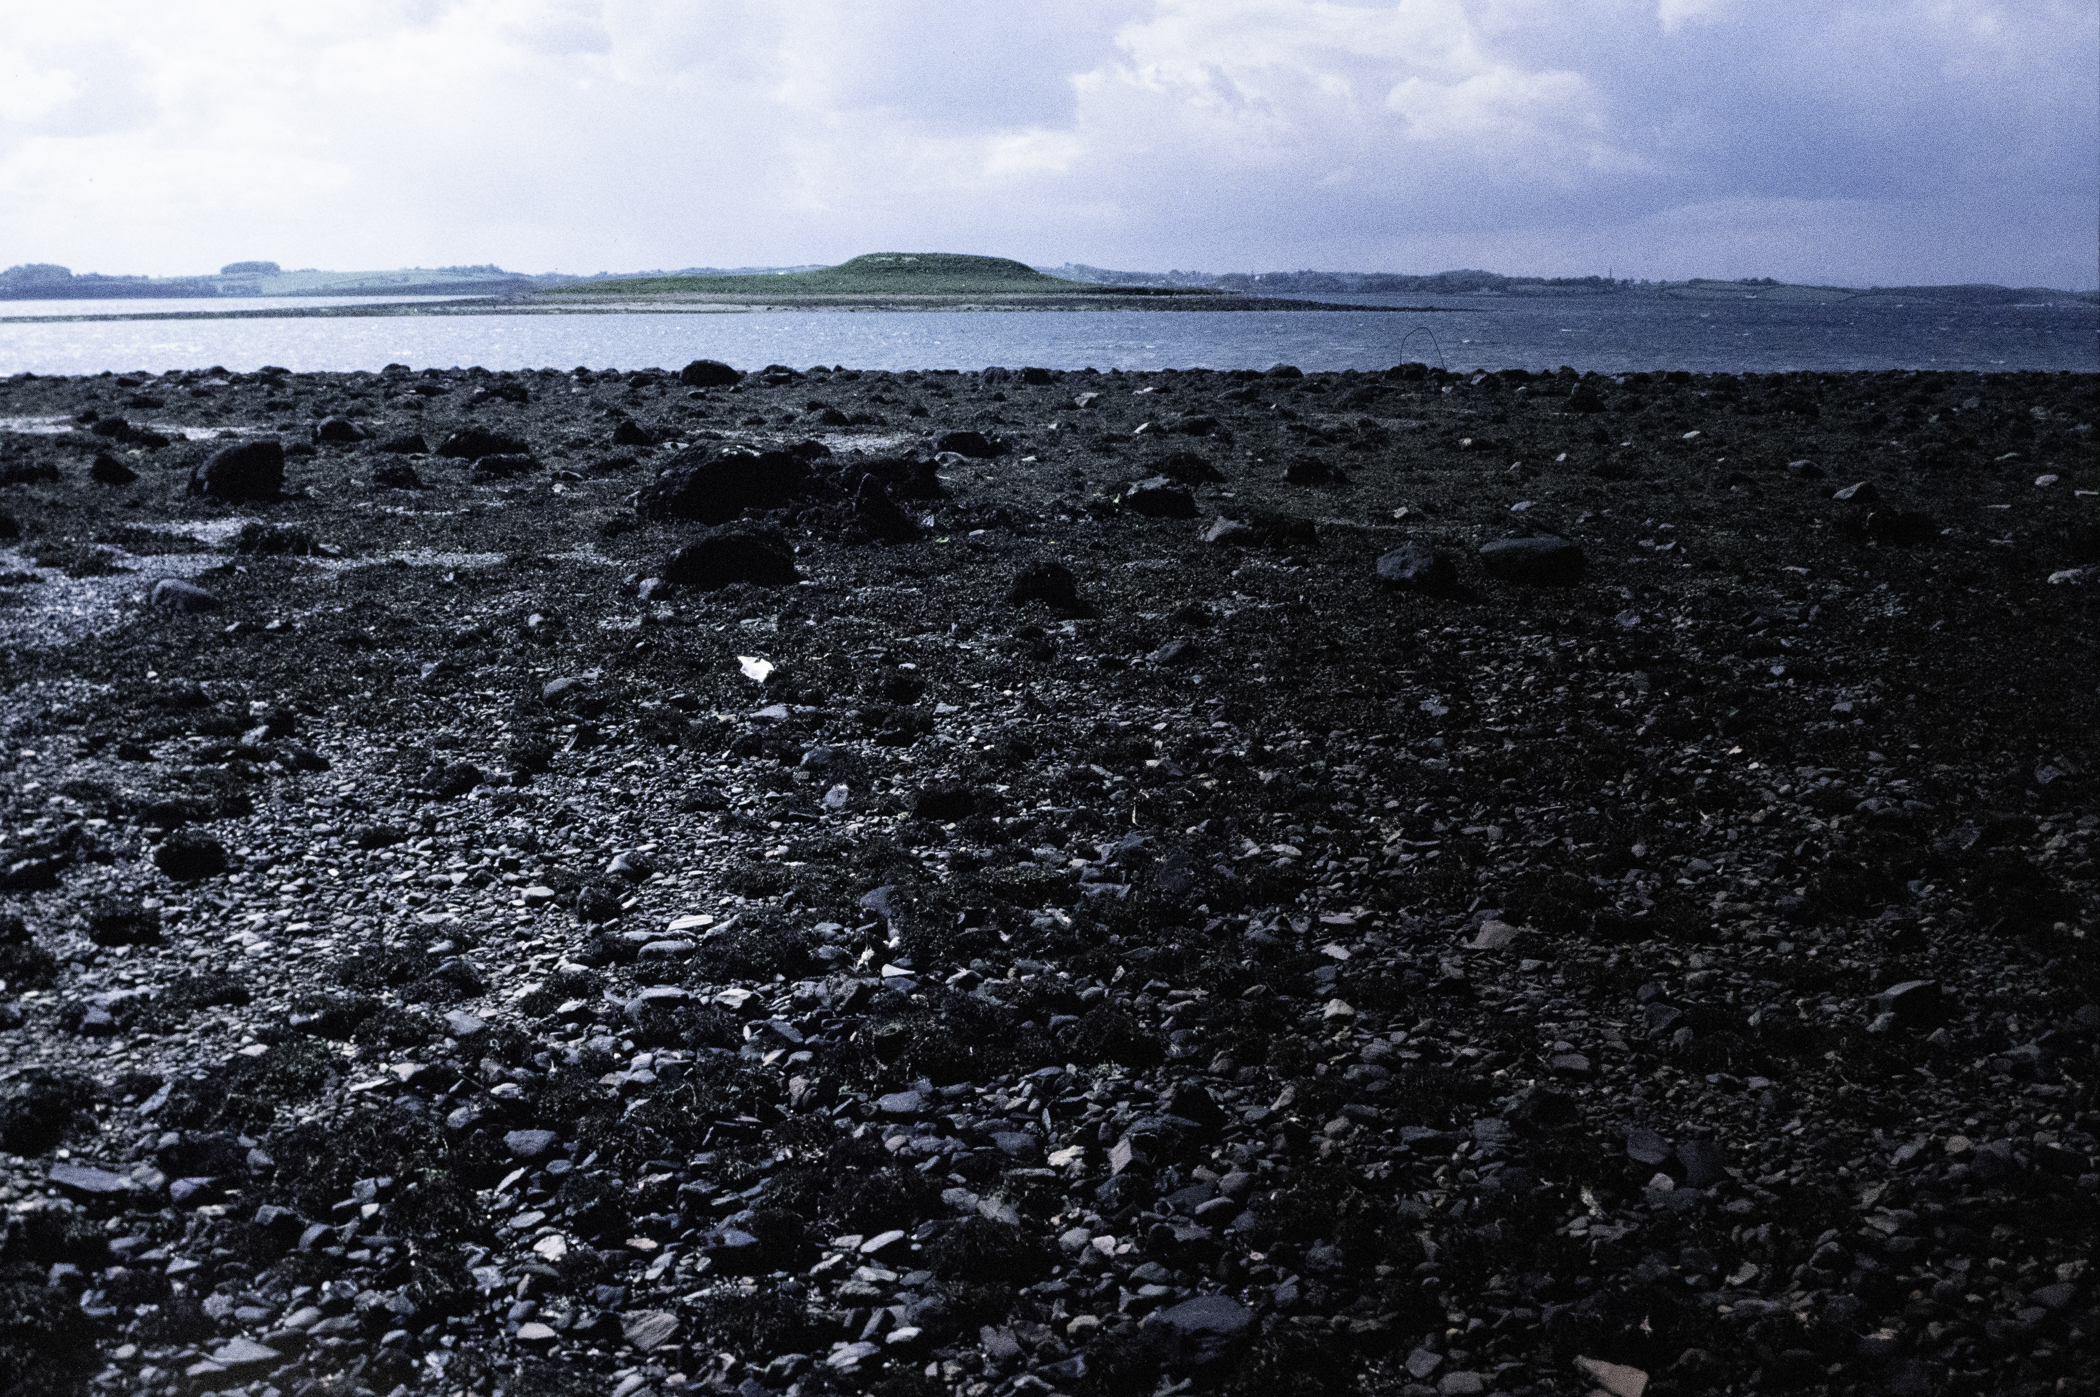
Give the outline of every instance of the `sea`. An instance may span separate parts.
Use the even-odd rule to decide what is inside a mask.
[[[349,316],[254,316],[252,311],[357,304],[356,298],[243,300],[239,316],[202,312],[196,301],[0,302],[0,374],[62,375],[220,367],[241,372],[272,364],[296,371],[375,370],[392,363],[421,367],[673,369],[701,357],[741,367],[834,365],[890,370],[1035,366],[1056,369],[1263,369],[1287,363],[1308,371],[1374,370],[1413,360],[1450,369],[1743,372],[1898,370],[2100,372],[2100,305],[2067,297],[1992,306],[1877,296],[1814,304],[1746,293],[1736,299],[1673,300],[1651,295],[1539,297],[1335,295],[1321,298],[1343,310],[1153,311],[802,311],[648,310],[538,314],[392,313]],[[151,314],[137,319],[56,318]]]

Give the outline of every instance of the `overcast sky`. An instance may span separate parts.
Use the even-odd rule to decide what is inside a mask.
[[[1431,271],[1465,266],[1543,275],[1752,276],[1861,285],[1972,281],[2092,288],[2100,275],[2100,7],[2087,0],[1413,0],[1378,5],[1285,0],[766,0],[210,0],[15,0],[0,31],[0,265],[51,260],[80,271],[192,273],[250,257],[333,270],[492,262],[528,272],[823,263],[878,249],[964,251],[1134,269]]]

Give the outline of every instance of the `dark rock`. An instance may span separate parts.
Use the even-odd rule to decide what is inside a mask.
[[[1605,402],[1598,388],[1592,382],[1582,381],[1574,388],[1563,402],[1562,411],[1571,414],[1595,414],[1605,411]]]
[[[1705,1189],[1727,1178],[1727,1148],[1718,1141],[1693,1139],[1680,1142],[1674,1153],[1684,1172],[1683,1182],[1693,1189]]]
[[[200,613],[216,609],[220,604],[218,598],[203,588],[182,579],[164,578],[155,582],[148,594],[148,604],[156,608],[183,613]]]
[[[1836,490],[1831,494],[1834,500],[1864,504],[1876,502],[1881,498],[1877,487],[1871,482],[1863,481]]]
[[[1346,483],[1346,475],[1331,462],[1323,458],[1308,456],[1300,456],[1288,464],[1285,471],[1285,480],[1289,483],[1303,485],[1326,485]]]
[[[1232,547],[1260,547],[1278,550],[1315,547],[1319,541],[1315,521],[1295,516],[1250,510],[1245,518],[1220,515],[1204,535],[1205,542]]]
[[[1174,1344],[1173,1365],[1202,1368],[1216,1364],[1232,1355],[1253,1336],[1257,1318],[1248,1307],[1224,1295],[1200,1295],[1155,1313],[1151,1321]]]
[[[1007,591],[1007,603],[1018,606],[1033,601],[1041,602],[1059,611],[1073,612],[1086,610],[1079,598],[1076,577],[1063,563],[1048,559],[1036,559],[1021,565]]]
[[[1423,543],[1410,541],[1380,556],[1376,565],[1379,578],[1390,585],[1426,592],[1445,592],[1456,586],[1457,570],[1449,556]]]
[[[313,430],[314,443],[347,444],[367,439],[368,434],[348,418],[337,416],[331,416],[320,421]]]
[[[515,1158],[529,1162],[541,1160],[553,1151],[559,1140],[559,1135],[556,1131],[540,1128],[530,1128],[510,1131],[504,1135],[504,1147]]]
[[[490,480],[511,479],[536,469],[538,463],[529,454],[515,453],[501,453],[481,456],[474,461],[473,480],[479,482]]]
[[[126,1199],[134,1190],[132,1183],[125,1177],[100,1169],[68,1162],[51,1165],[46,1175],[48,1182],[74,1201],[90,1205],[117,1203]]]
[[[1509,581],[1531,585],[1556,586],[1572,585],[1582,577],[1587,561],[1579,545],[1554,535],[1538,534],[1525,537],[1499,539],[1484,545],[1481,550],[1482,563],[1492,575]]]
[[[477,461],[489,456],[531,456],[531,447],[526,441],[512,435],[477,427],[471,427],[449,433],[438,446],[436,454],[444,457]]]
[[[276,499],[283,491],[285,455],[281,443],[275,440],[262,440],[220,449],[192,470],[188,493],[229,502]]]
[[[919,522],[894,501],[888,488],[875,475],[863,475],[855,492],[853,503],[854,522],[865,537],[895,542],[911,539],[919,533]]]
[[[385,462],[374,468],[371,479],[375,487],[413,490],[422,488],[422,482],[419,474],[413,466],[404,461]]]
[[[679,519],[719,525],[737,518],[748,509],[768,510],[785,505],[802,493],[810,483],[806,462],[790,452],[731,449],[718,454],[702,451],[683,453],[662,469],[655,481],[642,489],[637,498],[636,511],[644,519]]]
[[[130,484],[138,479],[137,471],[107,453],[97,453],[90,467],[90,479],[99,484],[116,486]]]
[[[596,883],[584,885],[577,894],[576,913],[580,920],[590,923],[606,923],[617,919],[623,912],[620,896],[612,890]]]
[[[987,437],[983,434],[972,430],[959,430],[946,433],[935,442],[935,449],[942,453],[952,452],[973,459],[992,459],[1008,453],[1009,447],[1003,440]]]
[[[1127,489],[1123,497],[1125,505],[1134,512],[1147,517],[1185,519],[1197,517],[1197,506],[1191,493],[1162,475],[1138,481]]]
[[[1156,473],[1184,486],[1193,486],[1224,481],[1226,477],[1206,458],[1194,452],[1182,451],[1171,453],[1153,464]]]
[[[740,583],[768,587],[791,586],[798,580],[792,548],[779,528],[738,522],[721,525],[674,553],[658,572],[666,582],[708,591]]]
[[[657,441],[656,434],[641,424],[630,419],[623,419],[616,426],[612,435],[612,445],[616,447],[653,447]]]
[[[139,902],[116,899],[101,899],[91,905],[88,912],[89,938],[98,946],[156,945],[161,941],[161,918],[157,909],[148,909]]]
[[[736,385],[741,379],[742,374],[726,363],[711,359],[699,359],[691,362],[682,369],[679,376],[680,384],[690,388],[724,387]]]
[[[965,819],[976,811],[978,803],[977,790],[970,785],[960,782],[943,782],[921,789],[914,798],[913,813],[915,818],[936,823],[944,823]]]
[[[228,864],[224,845],[211,836],[191,829],[178,829],[166,837],[155,850],[152,861],[170,878],[179,882],[197,881],[223,872]]]
[[[1904,1027],[1933,1027],[1944,1019],[1944,1010],[1941,990],[1937,980],[1908,980],[1890,986],[1870,998],[1870,1006],[1875,1014],[1892,1014],[1897,1024]]]
[[[374,449],[381,453],[401,455],[415,455],[430,454],[425,438],[419,433],[409,433],[388,438],[378,443]]]

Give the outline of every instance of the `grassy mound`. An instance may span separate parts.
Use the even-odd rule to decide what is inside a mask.
[[[653,277],[599,281],[563,288],[554,294],[664,294],[668,293],[783,296],[794,295],[980,295],[1006,293],[1090,292],[1098,288],[1045,275],[1013,259],[950,253],[876,253],[863,255],[831,268],[775,275],[718,277]]]

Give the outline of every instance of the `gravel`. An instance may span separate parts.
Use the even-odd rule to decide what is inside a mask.
[[[955,1393],[1944,1393],[2096,1391],[2095,1226],[2096,589],[2065,581],[2098,563],[2090,379],[2061,375],[1550,375],[735,371],[687,370],[5,379],[0,418],[82,428],[5,433],[0,784],[0,1390],[164,1394]],[[282,487],[190,492],[213,430],[282,444]],[[145,558],[216,599],[209,612],[151,602]],[[137,481],[97,484],[91,462],[113,451]]]

